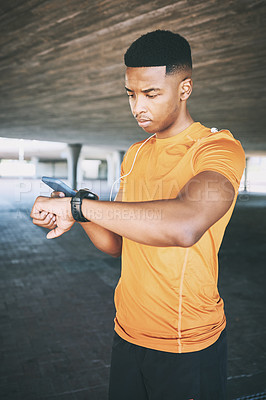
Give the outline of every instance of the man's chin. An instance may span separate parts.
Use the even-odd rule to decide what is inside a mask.
[[[143,127],[141,128],[146,132],[150,134],[155,134],[157,132],[155,128],[150,125],[151,126]]]

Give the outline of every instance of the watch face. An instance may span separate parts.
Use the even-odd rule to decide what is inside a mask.
[[[97,195],[92,192],[89,192],[88,198],[94,200],[98,200],[99,198]]]
[[[98,200],[99,198],[98,196],[89,190],[87,189],[81,189],[82,194],[82,198],[85,198],[93,200]]]

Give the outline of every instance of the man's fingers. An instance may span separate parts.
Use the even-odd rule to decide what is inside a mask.
[[[49,227],[54,225],[56,220],[56,216],[55,215],[50,213],[42,212],[42,213],[35,215],[32,222],[36,225],[50,228]]]
[[[49,214],[45,211],[41,211],[43,212],[39,212],[39,216],[36,212],[38,219],[43,220],[45,220]]]
[[[62,192],[58,192],[54,191],[51,193],[51,197],[56,198],[61,197],[65,197],[65,194]]]
[[[32,211],[30,216],[32,216],[30,217],[35,219],[33,220],[37,220],[41,221],[45,220],[46,216],[47,218],[48,213],[44,211],[40,212],[41,211]]]
[[[43,226],[43,227],[48,229],[51,230],[55,228],[56,228],[57,224],[55,223],[51,223],[51,224]]]
[[[48,228],[50,231],[47,236],[48,240],[59,236],[68,231],[73,225],[75,221],[71,215],[70,206],[70,199],[66,197],[60,198],[38,197],[35,201],[31,214],[32,219],[34,224],[44,228]]]
[[[44,200],[48,198],[47,197],[39,196],[36,199],[31,211],[30,217],[38,219],[40,215],[41,214],[45,212],[43,207],[39,205],[40,200]],[[46,214],[48,213],[47,211]]]
[[[52,215],[51,219],[50,220],[45,227],[46,228],[50,229],[50,230],[55,228],[57,226],[56,217],[57,216]]]

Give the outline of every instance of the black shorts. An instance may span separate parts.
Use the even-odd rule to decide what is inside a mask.
[[[196,352],[178,354],[149,349],[132,344],[124,340],[115,333],[113,341],[110,375],[109,394],[109,400],[226,400],[227,360],[227,350],[226,331],[224,330],[217,341],[207,348]]]

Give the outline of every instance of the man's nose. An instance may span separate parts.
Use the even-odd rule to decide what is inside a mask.
[[[147,112],[147,110],[145,102],[142,98],[136,98],[132,106],[132,112],[135,118],[137,118],[139,115]]]

